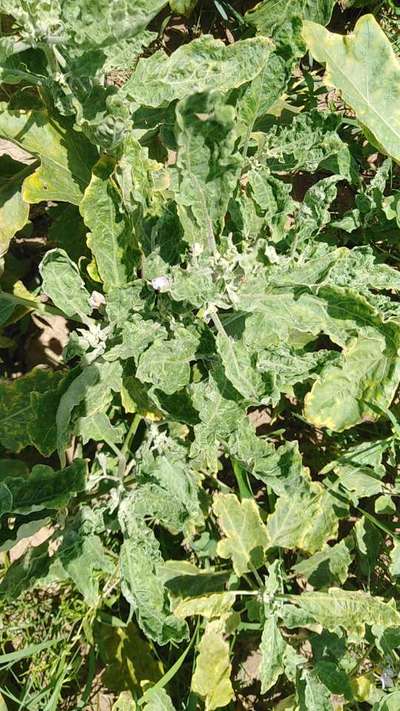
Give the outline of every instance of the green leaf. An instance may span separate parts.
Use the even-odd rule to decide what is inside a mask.
[[[165,562],[161,569],[160,573],[166,582],[166,587],[174,597],[184,598],[193,597],[197,598],[223,592],[228,582],[229,576],[228,572],[212,572],[203,571],[187,561],[170,561]]]
[[[96,525],[94,513],[89,509],[82,507],[77,515],[69,519],[61,537],[56,538],[58,545],[56,553],[49,554],[49,541],[33,548],[29,548],[25,554],[11,565],[0,586],[0,593],[8,599],[13,599],[25,590],[40,586],[46,586],[68,580],[73,582],[78,591],[82,594],[87,604],[91,606],[99,605],[99,579],[105,575],[109,579],[111,575],[115,575],[115,564],[105,550],[99,537],[92,532]]]
[[[122,154],[116,166],[116,172],[115,176],[121,189],[123,201],[129,212],[136,212],[141,205],[143,215],[151,214],[158,215],[161,211],[166,201],[166,192],[170,185],[170,176],[163,164],[149,158],[147,149],[142,146],[132,135],[128,135],[124,141]]]
[[[170,3],[171,10],[175,13],[181,15],[187,15],[191,13],[197,4],[197,0],[170,0],[169,5]]]
[[[161,49],[150,57],[139,60],[136,71],[123,87],[123,94],[140,105],[158,107],[193,94],[211,90],[226,91],[238,87],[254,78],[261,71],[270,52],[272,46],[269,40],[261,37],[242,40],[227,46],[207,34],[180,47],[168,57]]]
[[[400,700],[400,691],[396,690],[384,695],[379,702],[375,703],[373,707],[373,711],[397,711]]]
[[[303,37],[309,49],[316,60],[326,64],[325,84],[333,86],[340,91],[345,102],[350,105],[370,140],[383,152],[400,161],[400,119],[397,109],[397,104],[400,91],[400,63],[389,41],[372,14],[365,14],[358,20],[352,33],[348,36],[334,34],[312,22],[304,22]]]
[[[39,157],[42,165],[25,179],[22,188],[22,199],[27,203],[37,203],[50,200],[58,200],[76,204],[80,203],[84,190],[90,179],[90,170],[95,160],[96,152],[81,134],[74,132],[67,126],[59,124],[44,111],[27,111],[9,110],[3,105],[0,114],[0,135],[16,143],[30,153]]]
[[[26,514],[44,509],[61,508],[67,505],[73,495],[85,488],[86,463],[82,460],[75,460],[71,465],[60,471],[55,472],[50,466],[39,464],[35,465],[28,477],[13,476],[2,479],[0,486],[0,514]]]
[[[221,323],[219,326],[217,321],[218,333],[216,339],[216,346],[224,366],[225,374],[227,378],[241,395],[253,404],[261,403],[264,394],[267,394],[267,388],[263,381],[261,374],[256,370],[254,362],[252,363],[250,354],[245,345],[240,341],[236,341],[225,333]]]
[[[195,355],[199,342],[198,337],[192,332],[182,328],[175,330],[174,339],[166,340],[157,339],[139,358],[136,375],[139,380],[150,383],[167,394],[173,394],[188,384],[190,380],[190,361],[194,360]]]
[[[209,621],[198,647],[198,655],[192,681],[192,691],[204,698],[206,711],[211,711],[226,706],[234,697],[233,690],[230,679],[231,668],[228,642],[223,637],[223,626],[219,620]]]
[[[9,0],[2,0],[2,12],[13,16],[23,31],[23,35],[32,42],[33,46],[45,44],[48,35],[57,37],[58,45],[65,45],[74,56],[78,51],[91,50],[117,44],[123,38],[133,38],[143,30],[157,13],[167,5],[167,0],[137,0],[123,9],[104,0],[91,0],[87,2],[72,0],[67,3],[53,3],[49,5],[45,0],[38,0],[34,3],[30,2],[27,6],[10,2]]]
[[[272,172],[285,171],[296,171],[303,170],[308,172],[315,173],[321,164],[328,169],[344,177],[351,183],[353,176],[353,169],[351,153],[348,145],[339,137],[338,130],[341,124],[341,118],[338,114],[314,110],[303,114],[295,115],[290,123],[277,123],[271,127],[267,133],[263,135],[263,141],[257,154],[257,159],[268,166]]]
[[[80,205],[80,211],[86,225],[90,231],[87,238],[87,243],[95,258],[97,270],[106,291],[126,285],[134,277],[135,255],[135,241],[133,237],[133,226],[128,217],[121,208],[119,195],[110,174],[113,168],[113,160],[105,156],[96,165],[90,183],[86,189]]]
[[[13,314],[16,309],[16,304],[13,300],[9,298],[9,294],[4,295],[0,291],[0,326],[2,326],[7,323],[7,322]],[[0,269],[2,263],[3,259],[0,262]]]
[[[129,538],[125,539],[121,549],[120,560],[121,582],[122,593],[131,605],[136,615],[139,625],[146,635],[161,645],[166,644],[172,640],[179,642],[187,637],[187,630],[185,622],[175,617],[170,611],[165,586],[159,575],[159,569],[162,559],[158,544],[153,533],[144,522],[131,521],[129,525]]]
[[[217,551],[222,558],[231,558],[235,572],[240,577],[245,573],[261,566],[264,561],[265,551],[269,543],[267,532],[260,515],[256,502],[252,499],[245,499],[240,502],[234,494],[217,494],[214,499],[213,510],[218,519],[218,523],[225,537],[218,542]]]
[[[333,694],[342,694],[348,700],[353,700],[353,693],[349,677],[337,664],[336,661],[322,660],[315,663],[315,671],[319,679],[326,688]]]
[[[114,44],[124,38],[133,37],[143,30],[150,22],[167,4],[166,0],[135,0],[135,4],[130,4],[122,9],[117,5],[111,4],[106,0],[93,0],[83,3],[79,0],[74,0],[62,5],[62,19],[68,30],[71,44],[79,45],[83,48],[104,47]]]
[[[58,407],[56,417],[57,439],[57,448],[60,453],[64,451],[67,447],[72,434],[71,421],[73,410],[78,405],[85,399],[86,393],[86,389],[95,385],[99,379],[99,372],[95,365],[92,365],[87,367],[75,378],[61,398]]]
[[[77,206],[71,204],[67,205],[63,204],[54,209],[53,215],[53,219],[49,227],[48,237],[50,242],[55,244],[59,248],[64,249],[72,261],[78,264],[83,254],[88,253],[85,242],[86,232],[85,227]]]
[[[343,541],[331,547],[327,546],[307,559],[293,566],[293,570],[296,575],[303,575],[314,588],[323,588],[328,587],[334,584],[342,584],[346,581],[348,574],[348,569],[352,561],[349,551],[344,541]]]
[[[104,47],[103,52],[107,56],[103,67],[104,71],[108,73],[117,70],[124,72],[133,70],[144,49],[148,47],[157,37],[157,33],[147,30],[142,30],[133,37],[126,39],[119,39],[111,44]],[[157,2],[155,2],[154,9],[157,13]],[[164,4],[163,0],[159,0],[160,4]]]
[[[282,25],[295,17],[307,20],[313,20],[324,25],[329,22],[335,2],[335,0],[285,0],[277,5],[275,0],[262,0],[251,10],[246,13],[245,18],[247,22],[255,27],[258,32],[268,35],[278,26]]]
[[[178,208],[178,214],[183,227],[185,240],[192,245],[198,245],[197,251],[214,252],[222,227],[229,200],[237,184],[241,162],[241,156],[235,147],[236,137],[234,129],[235,123],[235,109],[217,92],[190,96],[178,104],[176,110],[177,134],[177,166],[179,173],[179,187],[175,196]]]
[[[144,285],[141,280],[138,280],[126,287],[111,289],[107,295],[106,302],[106,310],[109,321],[117,324],[122,325],[131,318],[136,311],[141,311],[144,307],[145,301],[141,295]]]
[[[69,257],[65,251],[60,249],[48,250],[39,266],[39,270],[43,280],[42,285],[43,292],[50,297],[54,304],[58,308],[69,317],[90,315],[92,309],[89,302],[90,296],[80,275],[79,270],[75,263],[71,261]]]
[[[194,407],[199,411],[201,423],[194,426],[195,441],[192,446],[191,455],[215,470],[217,466],[219,444],[221,440],[227,440],[230,434],[234,432],[244,417],[243,413],[236,401],[232,396],[230,384],[222,377],[220,372],[216,372],[206,381],[194,384],[191,389]]]
[[[23,477],[28,475],[29,469],[26,463],[19,459],[13,459],[0,459],[0,482],[4,477],[13,476],[21,476]]]
[[[28,589],[31,590],[38,585],[57,582],[63,579],[63,570],[61,565],[57,559],[53,559],[53,569],[48,550],[48,540],[36,547],[28,547],[25,554],[12,563],[3,577],[0,586],[0,599],[8,601],[13,601],[22,593]],[[54,568],[57,568],[57,576],[53,575]],[[64,573],[64,580],[67,576]]]
[[[241,97],[238,102],[238,118],[243,124],[242,133],[243,151],[245,154],[257,119],[267,113],[273,106],[284,92],[290,75],[290,62],[287,61],[276,52],[272,51],[270,55],[266,58],[264,66],[256,77],[247,85],[243,88]]]
[[[360,498],[380,493],[383,487],[382,480],[386,473],[386,469],[382,462],[383,455],[389,445],[388,440],[378,440],[374,442],[363,442],[352,447],[348,447],[344,454],[335,462],[332,463],[335,472],[339,477],[340,485]]]
[[[331,694],[327,688],[318,677],[314,670],[308,670],[304,669],[302,673],[301,677],[298,681],[297,688],[297,693],[299,704],[299,711],[334,711],[334,707],[331,701]]]
[[[0,659],[0,663],[6,665],[6,664],[18,662],[24,659],[31,657],[37,653],[42,651],[51,647],[56,643],[56,639],[54,639],[41,642],[37,644],[32,644],[27,646],[20,650],[13,652],[6,653],[1,655]]]
[[[170,288],[170,293],[172,298],[177,301],[186,301],[198,308],[210,302],[214,303],[218,303],[219,299],[219,285],[216,281],[212,270],[208,264],[191,264],[185,269],[179,266],[172,267],[172,282]]]
[[[358,554],[359,565],[361,572],[369,578],[376,565],[381,548],[383,544],[383,538],[376,526],[365,517],[361,517],[356,523],[354,529],[354,536]]]
[[[251,312],[246,321],[243,338],[251,349],[261,349],[279,345],[281,340],[290,346],[299,347],[311,341],[321,332],[326,332],[334,342],[342,346],[346,341],[346,333],[356,331],[368,321],[373,325],[377,323],[375,313],[362,297],[358,297],[349,290],[333,289],[320,289],[317,296],[306,291],[297,294],[295,290],[268,293],[254,294],[254,284],[250,283],[239,291],[239,308]]]
[[[110,421],[109,417],[103,412],[97,412],[95,414],[79,418],[76,428],[76,433],[80,435],[84,444],[91,440],[98,442],[104,441],[109,444],[119,444],[123,439],[125,430],[122,425],[118,426],[113,426]]]
[[[268,384],[268,395],[273,403],[279,399],[281,393],[290,393],[293,385],[303,382],[309,379],[315,379],[322,367],[328,363],[338,360],[337,352],[322,349],[317,351],[303,351],[299,349],[286,347],[282,345],[278,347],[265,349],[257,356],[257,370],[263,374],[265,380]]]
[[[260,455],[254,456],[255,442],[262,441],[254,435],[249,441],[250,458],[244,457],[245,462],[252,465],[254,475],[270,487],[278,495],[288,494],[290,495],[300,489],[304,490],[306,479],[301,456],[297,442],[287,442],[276,449],[265,446],[264,451],[260,451]],[[241,458],[247,452],[240,452]],[[243,450],[243,440],[240,449]]]
[[[279,629],[276,615],[270,613],[266,618],[263,629],[260,647],[261,655],[261,660],[259,673],[261,681],[261,693],[264,694],[275,685],[279,677],[284,671],[284,656],[287,645]]]
[[[332,588],[327,592],[304,592],[299,596],[290,598],[305,612],[325,628],[329,630],[334,630],[340,627],[344,628],[349,634],[356,637],[363,636],[365,631],[365,625],[381,625],[387,628],[400,626],[400,615],[395,606],[394,601],[385,602],[379,597],[370,595],[362,591],[356,591],[342,590],[338,588]]]
[[[126,360],[132,358],[138,363],[141,354],[145,352],[149,345],[158,343],[160,345],[166,341],[167,335],[167,331],[159,322],[149,319],[144,320],[139,314],[135,314],[121,324],[120,337],[121,342],[108,350],[105,354],[105,358],[111,362],[117,359]]]
[[[30,445],[34,446],[46,457],[56,449],[54,414],[60,399],[60,395],[57,391],[57,387],[62,383],[63,377],[62,372],[55,372],[42,368],[36,368],[25,375],[9,381],[0,380],[0,442],[7,450],[18,452]]]
[[[390,553],[390,571],[391,575],[396,576],[400,576],[400,541],[396,540],[394,542],[393,548]]]
[[[326,178],[323,178],[309,188],[306,193],[303,201],[300,205],[295,217],[294,223],[291,231],[291,235],[293,242],[293,252],[296,248],[299,254],[310,242],[314,242],[318,234],[328,225],[331,220],[330,207],[337,197],[337,184],[343,177],[336,175],[332,175]]]
[[[122,367],[118,361],[109,363],[98,361],[84,368],[78,376],[74,378],[61,397],[56,416],[57,438],[57,448],[61,456],[67,447],[72,435],[80,433],[80,418],[87,418],[94,417],[101,413],[106,413],[112,401],[113,392],[120,392],[122,380]],[[83,432],[86,436],[88,420],[84,420],[82,427]],[[104,417],[99,423],[104,426]]]
[[[120,506],[119,513],[120,519],[129,521],[132,516],[145,519],[151,518],[163,526],[173,534],[184,533],[187,537],[192,536],[196,528],[201,526],[204,520],[199,501],[198,478],[191,470],[186,457],[186,450],[173,445],[163,453],[155,457],[150,454],[144,458],[138,468],[136,477],[137,485]]]
[[[72,521],[72,525],[66,529],[61,546],[58,551],[56,560],[61,564],[61,575],[72,580],[76,588],[83,596],[86,603],[93,607],[99,604],[99,581],[97,573],[101,571],[109,577],[115,574],[115,565],[105,549],[99,536],[92,533],[88,533],[82,528],[76,530],[76,522]]]
[[[21,541],[25,539],[29,539],[45,527],[51,525],[51,519],[47,511],[43,513],[33,513],[23,516],[19,516],[15,519],[11,518],[7,520],[7,525],[4,521],[2,532],[0,538],[0,552],[4,552],[9,551]]]
[[[314,340],[318,333],[324,333],[343,349],[339,358],[331,360],[332,355],[305,399],[305,418],[316,426],[341,431],[366,420],[373,421],[379,418],[377,412],[388,408],[398,386],[400,375],[400,362],[397,357],[400,328],[392,321],[385,322],[380,314],[362,295],[351,289],[337,286],[321,287],[313,294],[303,290],[299,293],[287,291],[255,293],[255,284],[249,280],[239,293],[238,307],[250,312],[245,325],[243,340],[251,350],[261,350],[285,342],[286,346],[301,347]]]
[[[271,175],[269,169],[264,166],[252,167],[247,175],[250,192],[258,208],[261,212],[270,231],[272,240],[278,242],[285,237],[289,220],[289,216],[294,213],[296,204],[290,196],[291,187],[282,181],[277,179]]]

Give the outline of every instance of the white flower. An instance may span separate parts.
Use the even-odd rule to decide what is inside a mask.
[[[170,287],[170,281],[168,277],[166,276],[158,276],[160,277],[153,278],[151,281],[152,286],[154,290],[158,291],[163,292],[169,289]]]
[[[93,308],[97,309],[101,306],[106,304],[104,295],[97,291],[93,291],[90,296],[90,304]]]

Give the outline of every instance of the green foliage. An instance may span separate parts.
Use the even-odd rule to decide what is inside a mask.
[[[1,1],[0,71],[2,99],[0,118],[0,494],[1,608],[0,706],[46,711],[90,708],[92,693],[101,684],[114,711],[196,711],[235,707],[303,711],[399,709],[400,543],[397,516],[399,481],[400,288],[399,61],[374,15],[351,11],[331,0],[263,1],[243,14],[240,3],[149,0]],[[70,625],[64,635],[51,608],[49,630],[31,619],[51,597]],[[177,32],[172,15],[179,15],[186,31]]]
[[[178,48],[170,58],[160,50],[147,59],[141,59],[134,74],[124,86],[124,95],[139,105],[158,107],[165,105],[175,100],[213,90],[225,92],[247,83],[259,74],[267,59],[272,47],[271,42],[262,37],[243,40],[228,46],[210,36],[206,35]]]

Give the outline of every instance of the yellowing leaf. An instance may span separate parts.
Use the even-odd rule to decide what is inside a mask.
[[[326,366],[306,397],[304,413],[307,420],[318,427],[327,427],[335,431],[342,431],[364,420],[376,420],[376,410],[369,407],[370,402],[385,410],[389,406],[397,389],[400,376],[400,362],[397,356],[400,344],[400,332],[395,324],[387,324],[383,329],[366,332],[351,340],[344,349],[342,361],[338,364]]]
[[[192,679],[192,691],[204,698],[206,711],[211,711],[226,706],[234,697],[232,685],[230,679],[231,668],[228,642],[224,640],[223,631],[223,626],[219,620],[215,620],[208,623],[204,634],[198,646],[198,653],[195,670]]]
[[[159,688],[154,690],[149,689],[147,697],[148,699],[142,711],[175,711],[174,707],[170,698],[164,688]]]
[[[352,691],[355,699],[360,702],[367,701],[370,694],[373,688],[373,679],[366,675],[362,675],[353,679],[351,683]]]
[[[213,509],[215,514],[218,518],[218,522],[225,536],[218,544],[217,551],[222,558],[231,558],[235,572],[240,576],[249,571],[262,565],[265,551],[268,546],[268,536],[266,528],[261,519],[256,502],[252,499],[245,499],[240,502],[234,494],[217,494],[214,500]]]
[[[0,115],[0,135],[18,144],[30,153],[39,157],[41,161],[41,166],[24,180],[22,191],[22,199],[28,203],[36,203],[49,200],[57,200],[79,204],[84,190],[90,179],[90,169],[95,160],[96,151],[82,135],[50,119],[45,111],[30,111],[6,110],[3,105]]]
[[[271,546],[277,546],[290,549],[297,548],[313,554],[322,548],[326,541],[337,536],[338,526],[338,521],[334,508],[334,500],[330,495],[319,483],[313,482],[308,490],[294,492],[279,497],[274,512],[268,517],[267,528]]]
[[[218,593],[191,598],[182,599],[173,610],[176,617],[184,619],[189,616],[200,615],[208,619],[219,617],[230,612],[235,600],[235,593],[228,592]]]
[[[137,707],[129,691],[123,691],[118,697],[116,701],[112,707],[112,711],[136,711]]]
[[[314,22],[304,21],[303,37],[311,53],[317,61],[326,64],[325,83],[340,90],[344,100],[355,112],[360,123],[365,127],[367,135],[381,150],[400,162],[400,114],[399,110],[400,92],[400,63],[389,41],[372,14],[365,14],[356,23],[353,33],[347,36],[332,33]]]
[[[131,621],[127,627],[116,627],[103,624],[95,624],[95,637],[105,669],[103,680],[107,688],[117,692],[129,689],[133,694],[141,694],[144,684],[149,682],[154,683],[161,677],[163,670],[161,662],[157,661],[148,642],[143,640],[139,633],[138,627]]]
[[[22,229],[28,220],[29,212],[29,206],[22,197],[21,190],[21,184],[23,176],[26,175],[26,168],[18,174],[10,178],[4,180],[4,184],[0,184],[0,258],[7,252],[10,241],[19,230]]]

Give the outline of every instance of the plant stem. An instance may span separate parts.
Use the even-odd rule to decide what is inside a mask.
[[[121,452],[124,456],[129,452],[132,441],[137,431],[139,425],[142,419],[142,417],[139,413],[135,413],[128,432],[125,439]]]
[[[165,687],[180,669],[186,657],[193,646],[196,639],[199,626],[199,622],[198,622],[194,631],[191,641],[182,654],[174,664],[154,686],[150,687],[139,700],[137,704],[140,708],[145,703],[151,699],[151,695],[157,690]]]

